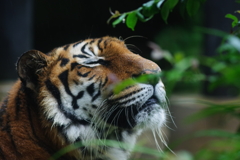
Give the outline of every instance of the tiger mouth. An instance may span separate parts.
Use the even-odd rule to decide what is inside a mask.
[[[158,105],[160,108],[160,101],[153,95],[143,104],[142,105],[134,104],[130,106],[126,107],[118,107],[112,111],[111,115],[106,117],[108,118],[104,120],[109,124],[113,126],[115,126],[126,129],[133,129],[138,123],[136,117],[139,113],[144,112],[146,112],[147,116],[150,116],[152,110],[154,110]],[[108,111],[111,112],[111,111],[112,110]]]
[[[153,106],[155,104],[160,104],[159,100],[153,95],[153,96],[148,99],[139,109],[141,109],[138,111],[141,111],[146,108],[149,107]]]

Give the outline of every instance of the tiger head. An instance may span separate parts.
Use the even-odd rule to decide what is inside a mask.
[[[34,50],[25,53],[19,60],[17,66],[18,73],[21,80],[28,89],[32,90],[40,107],[41,119],[47,135],[55,136],[53,143],[70,144],[80,141],[84,143],[90,140],[99,139],[109,139],[123,142],[130,143],[130,148],[134,146],[137,136],[145,129],[158,129],[166,122],[166,97],[163,83],[160,78],[143,82],[137,82],[126,87],[118,93],[114,93],[114,86],[129,78],[133,80],[142,75],[159,74],[161,70],[157,64],[138,55],[131,52],[126,46],[124,42],[116,38],[108,37],[95,39],[88,39],[56,48],[47,54]],[[76,157],[86,157],[108,159],[119,159],[123,160],[128,158],[130,154],[128,150],[106,147],[104,148],[98,147],[94,149],[87,145],[85,148],[78,149]],[[91,152],[88,156],[88,148]]]

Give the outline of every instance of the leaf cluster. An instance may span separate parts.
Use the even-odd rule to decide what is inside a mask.
[[[153,18],[155,14],[156,14],[160,13],[162,18],[165,22],[166,24],[170,13],[177,5],[178,4],[182,6],[183,10],[187,10],[188,15],[191,16],[195,15],[200,7],[200,5],[206,0],[150,0],[138,8],[134,10],[127,12],[121,13],[118,11],[114,11],[116,12],[111,14],[113,15],[107,20],[109,24],[112,19],[116,19],[112,22],[112,26],[114,27],[120,23],[125,23],[126,21],[126,26],[131,29],[134,30],[136,25],[138,21],[145,22],[146,22]]]

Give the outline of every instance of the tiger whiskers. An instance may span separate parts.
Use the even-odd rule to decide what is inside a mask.
[[[134,45],[132,44],[126,44],[127,48],[132,52],[137,54],[138,52],[142,53],[141,49],[140,49]],[[134,49],[137,49],[137,51],[133,50]],[[131,46],[133,49],[130,48]]]
[[[130,121],[129,122],[128,112],[128,108],[125,108],[125,113],[127,121],[130,127],[133,127]]]
[[[122,40],[125,42],[126,42],[126,40],[133,38],[141,38],[148,39],[146,37],[138,35],[132,35],[134,36],[130,36]]]
[[[159,128],[154,128],[156,129],[151,129],[154,139],[156,146],[159,151],[163,152],[163,151],[159,144],[158,138],[159,138],[161,142],[168,150],[174,154],[175,154],[174,151],[173,151],[169,148],[167,143],[165,139],[165,137],[167,137],[163,130]],[[167,97],[164,98],[166,98],[166,102],[164,103],[159,104],[163,107],[161,108],[163,108],[167,111],[166,115],[169,116],[174,125],[176,126],[176,124],[174,122],[173,118],[171,114],[168,105],[169,107],[169,99],[168,101]],[[168,127],[167,128],[172,130],[172,128],[170,128],[167,124],[167,119],[166,122],[162,125],[164,126]]]
[[[167,96],[165,96],[166,102],[164,107],[167,111],[168,115],[176,128],[177,128],[177,127],[176,123],[175,123],[172,115],[168,106],[170,105],[170,102]]]
[[[103,119],[107,120],[109,120],[108,119],[112,113],[116,110],[118,106],[112,106],[110,110],[106,113],[105,114],[106,110],[105,108],[107,108],[110,106],[105,104],[108,104],[104,101],[96,110],[94,116],[92,118],[92,127],[95,133],[105,133],[102,135],[96,135],[96,139],[100,141],[104,147],[108,147],[105,144],[105,140],[107,139],[108,133],[109,132],[111,127],[107,127],[107,123],[103,121]],[[102,119],[98,117],[100,116],[98,115],[103,115]],[[106,128],[108,128],[107,132],[106,129]],[[96,127],[97,126],[99,127]]]

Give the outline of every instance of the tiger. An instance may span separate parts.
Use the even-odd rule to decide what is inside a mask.
[[[167,118],[167,98],[163,82],[159,76],[153,81],[140,82],[135,79],[143,75],[152,75],[161,73],[160,67],[154,62],[144,58],[130,50],[124,40],[109,36],[98,38],[90,38],[73,43],[58,47],[47,53],[36,50],[31,50],[23,54],[18,60],[16,66],[17,73],[19,78],[3,101],[0,108],[0,160],[46,160],[63,148],[80,142],[86,144],[68,152],[58,159],[81,160],[128,160],[139,136],[144,131],[148,129],[155,130],[161,129],[166,124]],[[128,149],[114,146],[91,144],[87,146],[88,142],[96,140],[112,140],[120,143],[124,143],[128,144]],[[114,92],[115,86],[128,79],[136,80],[136,83],[127,86],[118,92]]]

